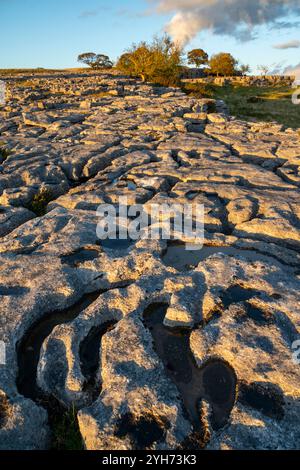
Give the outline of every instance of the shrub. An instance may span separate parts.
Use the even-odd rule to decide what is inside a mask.
[[[161,38],[156,38],[150,43],[142,42],[138,45],[134,45],[119,58],[116,67],[121,71],[131,76],[140,77],[144,81],[150,81],[163,86],[177,86],[180,80],[182,53],[181,49],[173,43],[167,35]]]

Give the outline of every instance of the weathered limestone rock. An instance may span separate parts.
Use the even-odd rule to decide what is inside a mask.
[[[68,408],[75,404],[84,447],[88,449],[186,449],[191,445],[213,449],[295,449],[299,447],[299,366],[293,362],[294,347],[300,336],[300,232],[299,185],[300,151],[299,130],[286,129],[276,123],[245,122],[229,116],[224,102],[191,98],[175,88],[157,87],[124,77],[113,70],[109,73],[94,72],[8,77],[8,101],[0,110],[0,145],[8,150],[0,164],[0,341],[5,343],[6,364],[0,364],[0,449],[45,449],[51,447],[51,433],[47,413],[53,400]],[[176,234],[176,240],[100,240],[97,235],[97,207],[102,204],[117,204],[125,195],[129,205],[142,204],[145,214],[149,216],[152,204],[204,205],[204,247],[186,251],[184,235]],[[165,209],[161,217],[166,227],[173,222],[172,212]]]
[[[220,357],[233,367],[239,378],[240,391],[237,406],[232,416],[232,425],[213,438],[210,448],[221,448],[226,444],[230,448],[245,449],[285,449],[296,448],[299,437],[299,430],[295,410],[299,410],[299,371],[291,359],[291,344],[299,337],[300,325],[298,318],[299,298],[296,286],[300,279],[292,279],[277,268],[259,263],[249,265],[244,262],[228,259],[225,264],[222,258],[215,257],[208,260],[199,270],[206,273],[207,286],[217,303],[220,298],[224,309],[222,315],[210,320],[205,327],[193,331],[190,339],[191,349],[199,367],[210,357]],[[278,432],[278,428],[295,430],[289,438]],[[278,294],[279,283],[284,283],[285,289]],[[275,352],[277,361],[272,360]],[[273,289],[277,285],[276,293]]]
[[[6,206],[0,206],[0,237],[4,236],[11,232],[20,225],[31,219],[35,217],[35,214],[28,210],[23,208],[18,208]]]
[[[245,198],[236,199],[231,201],[226,207],[228,214],[228,221],[234,225],[240,224],[244,222],[247,222],[252,219],[255,213],[255,204],[249,199]]]

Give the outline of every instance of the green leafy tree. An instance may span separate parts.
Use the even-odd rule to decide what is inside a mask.
[[[114,65],[110,59],[107,55],[101,54],[96,54],[92,52],[87,52],[89,53],[84,53],[79,55],[77,61],[89,66],[94,69],[99,69],[110,68]]]
[[[209,63],[211,73],[218,76],[232,76],[236,74],[236,68],[238,63],[236,59],[229,53],[218,53],[220,54],[213,55],[210,60]]]
[[[132,45],[130,49],[123,54],[119,59],[116,66],[119,70],[129,75],[140,77],[144,81],[150,81],[164,85],[174,85],[178,83],[181,70],[182,52],[180,48],[174,44],[168,36],[164,36],[161,38],[156,38],[150,43],[143,42]]]
[[[194,65],[198,68],[203,65],[206,65],[208,62],[208,54],[202,49],[195,49],[191,51],[189,51],[187,56],[188,58],[188,64],[193,65]]]

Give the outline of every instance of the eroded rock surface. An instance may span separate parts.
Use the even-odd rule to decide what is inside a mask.
[[[191,98],[176,89],[156,87],[114,74],[93,74],[8,78],[8,101],[0,110],[0,135],[2,152],[0,172],[0,295],[1,299],[0,338],[6,345],[6,364],[0,364],[0,449],[43,449],[51,447],[51,429],[43,403],[56,399],[65,409],[74,405],[78,411],[78,424],[85,449],[173,449],[194,446],[215,449],[299,449],[300,437],[300,366],[293,361],[293,346],[300,338],[300,214],[299,185],[300,149],[299,132],[273,123],[243,122],[227,115],[225,103]],[[202,250],[186,252],[183,241],[145,240],[100,243],[96,231],[98,220],[95,209],[101,204],[117,204],[120,196],[127,196],[129,204],[143,204],[147,213],[152,203],[176,203],[204,204],[205,226],[205,245]]]

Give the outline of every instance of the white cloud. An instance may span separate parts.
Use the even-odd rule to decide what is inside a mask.
[[[284,73],[284,75],[287,75],[296,76],[296,79],[299,80],[300,80],[300,63],[294,66],[291,66],[291,65],[285,68]]]
[[[293,40],[288,42],[279,44],[272,46],[276,49],[281,49],[283,50],[295,48],[300,48],[300,41],[298,40]]]
[[[300,4],[299,0],[147,0],[151,3],[155,5],[157,13],[173,13],[174,15],[166,28],[173,38],[182,45],[186,44],[194,38],[198,32],[205,30],[210,30],[216,34],[224,34],[233,36],[243,41],[252,39],[255,34],[254,29],[259,26],[264,25],[274,26],[282,28],[292,27],[291,21],[282,21],[288,14],[292,15],[294,21],[300,18]]]

